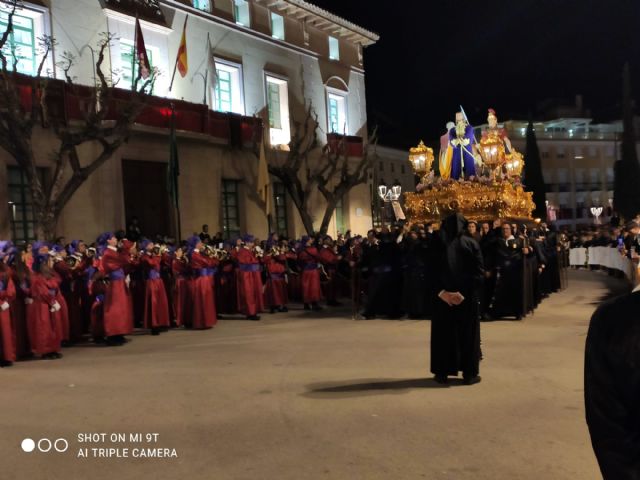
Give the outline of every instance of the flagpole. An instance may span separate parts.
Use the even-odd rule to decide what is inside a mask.
[[[207,39],[206,56],[207,56],[205,63],[204,87],[203,98],[203,104],[207,105],[207,96],[208,70],[209,60],[208,56],[212,54],[210,50],[210,35],[208,31],[207,34]]]
[[[174,68],[169,88],[169,92],[171,92],[174,81],[177,68],[178,60],[179,60],[180,48],[181,47],[179,46],[174,65]],[[188,18],[188,14],[186,14],[183,28],[183,32],[181,36],[180,46],[182,44],[182,35],[186,35],[186,27]]]
[[[175,201],[174,205],[176,216],[177,226],[176,224],[177,240],[177,245],[182,241],[181,228],[181,215],[179,197],[179,192],[177,188],[178,180],[174,170],[172,172],[171,179],[174,197]],[[177,142],[175,128],[175,104],[171,101],[171,133],[173,145],[172,144],[172,149],[176,151],[174,153],[177,157]],[[175,165],[173,165],[173,169],[175,169]]]
[[[137,55],[137,35],[138,15],[136,12],[136,22],[134,26],[134,40],[132,48],[132,52],[131,75],[131,90],[134,91],[135,84],[134,79],[135,63]]]

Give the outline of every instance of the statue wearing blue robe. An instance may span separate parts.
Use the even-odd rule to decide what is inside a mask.
[[[450,167],[450,174],[449,178],[456,180],[460,179],[463,173],[467,178],[476,175],[475,164],[475,159],[473,153],[473,145],[475,141],[474,136],[474,130],[472,126],[467,124],[464,128],[464,135],[459,135],[458,130],[461,130],[460,125],[449,130],[449,143],[447,155]]]

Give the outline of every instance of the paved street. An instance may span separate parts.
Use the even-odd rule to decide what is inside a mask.
[[[480,385],[439,387],[429,379],[429,321],[352,320],[347,316],[315,316],[299,310],[287,315],[264,316],[262,322],[223,320],[212,332],[174,331],[158,337],[136,336],[125,348],[78,347],[66,350],[63,360],[25,362],[0,372],[1,479],[13,479],[194,479],[510,479],[588,480],[600,478],[583,417],[583,355],[587,324],[597,301],[623,284],[601,273],[570,272],[570,289],[547,300],[535,315],[522,322],[504,321],[482,324],[484,356]],[[23,453],[19,445],[24,438],[66,438],[70,444],[67,453]],[[131,458],[145,448],[176,449],[177,458]],[[93,458],[92,448],[127,449],[128,458]],[[106,440],[90,444],[77,442],[79,433],[106,433]],[[110,433],[126,433],[126,441],[111,443]],[[143,444],[128,435],[142,432]],[[76,458],[85,447],[90,458]]]

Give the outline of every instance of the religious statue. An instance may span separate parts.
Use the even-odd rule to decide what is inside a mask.
[[[468,178],[476,176],[474,148],[475,148],[474,128],[468,122],[463,112],[457,112],[455,118],[456,122],[454,127],[450,129],[448,134],[449,140],[444,160],[441,167],[441,177],[445,179],[452,178],[450,179],[459,180],[463,174]]]
[[[486,143],[497,142],[501,143],[504,148],[505,158],[504,166],[500,166],[500,175],[513,178],[520,176],[524,166],[524,156],[513,147],[505,129],[498,126],[498,120],[495,110],[490,108],[487,116],[488,127],[483,131],[480,143],[482,150],[482,145]]]

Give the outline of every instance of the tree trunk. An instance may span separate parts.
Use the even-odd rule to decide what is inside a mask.
[[[319,233],[323,236],[327,234],[330,223],[334,212],[336,208],[337,203],[336,199],[331,201],[327,201],[327,206],[326,206],[324,214]]]
[[[300,216],[304,227],[308,235],[311,236],[315,234],[315,228],[314,230],[313,220],[307,209],[305,205],[299,205],[294,201],[297,210]]]
[[[55,241],[57,223],[59,214],[51,205],[45,205],[45,206],[34,204],[34,215],[36,223],[35,228],[36,237],[38,240],[51,241]]]

